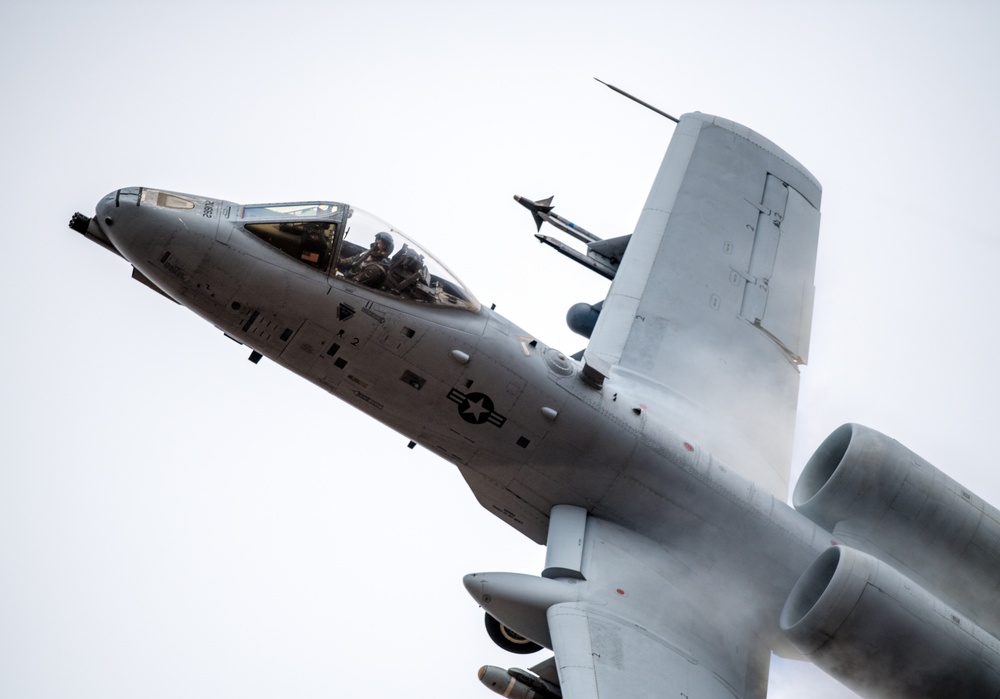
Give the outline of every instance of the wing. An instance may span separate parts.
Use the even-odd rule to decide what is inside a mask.
[[[562,696],[566,699],[637,699],[671,697],[697,697],[701,699],[765,699],[767,691],[767,675],[770,653],[766,647],[759,647],[746,658],[743,667],[735,666],[730,658],[717,657],[669,642],[638,625],[613,616],[596,608],[574,603],[551,606],[547,614]]]
[[[777,146],[751,130],[721,118],[695,113],[681,118],[604,304],[584,356],[587,374],[598,383],[611,376],[656,385],[662,396],[660,410],[669,412],[714,455],[784,500],[787,496],[791,446],[798,389],[798,365],[807,362],[821,190],[813,176]]]

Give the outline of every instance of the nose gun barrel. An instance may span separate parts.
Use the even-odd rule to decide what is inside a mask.
[[[103,232],[95,219],[78,212],[74,213],[69,222],[69,227],[80,234],[103,247],[116,255],[121,256],[121,254]]]

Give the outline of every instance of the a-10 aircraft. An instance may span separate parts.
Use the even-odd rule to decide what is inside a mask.
[[[487,614],[487,629],[498,644],[514,652],[554,651],[528,670],[482,667],[480,680],[502,695],[527,699],[764,698],[771,654],[811,661],[856,692],[869,697],[1000,697],[1000,512],[894,440],[854,423],[837,428],[812,456],[786,505],[800,367],[808,358],[821,186],[803,166],[763,136],[725,119],[694,112],[681,117],[632,236],[603,240],[554,213],[550,201],[521,200],[540,226],[546,221],[586,243],[585,254],[545,235],[539,238],[613,281],[603,302],[575,306],[567,319],[589,342],[580,356],[567,356],[483,305],[443,264],[394,227],[345,202],[249,205],[143,187],[120,188],[98,202],[95,216],[74,215],[71,227],[130,262],[133,277],[188,308],[261,356],[286,367],[457,466],[481,505],[548,551],[541,575],[491,571],[466,576],[464,585]]]

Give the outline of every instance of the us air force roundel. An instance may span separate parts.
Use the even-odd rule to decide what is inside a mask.
[[[452,389],[446,397],[457,404],[460,417],[468,423],[480,425],[488,422],[499,428],[506,422],[506,417],[494,412],[494,404],[488,396],[482,393],[472,393],[466,394],[456,389]]]

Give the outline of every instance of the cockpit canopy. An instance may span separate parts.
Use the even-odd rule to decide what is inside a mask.
[[[399,230],[365,211],[344,204],[329,202],[306,202],[300,203],[241,206],[239,217],[245,230],[304,264],[349,282],[365,286],[386,294],[414,301],[477,310],[480,306],[467,288],[439,261]]]

